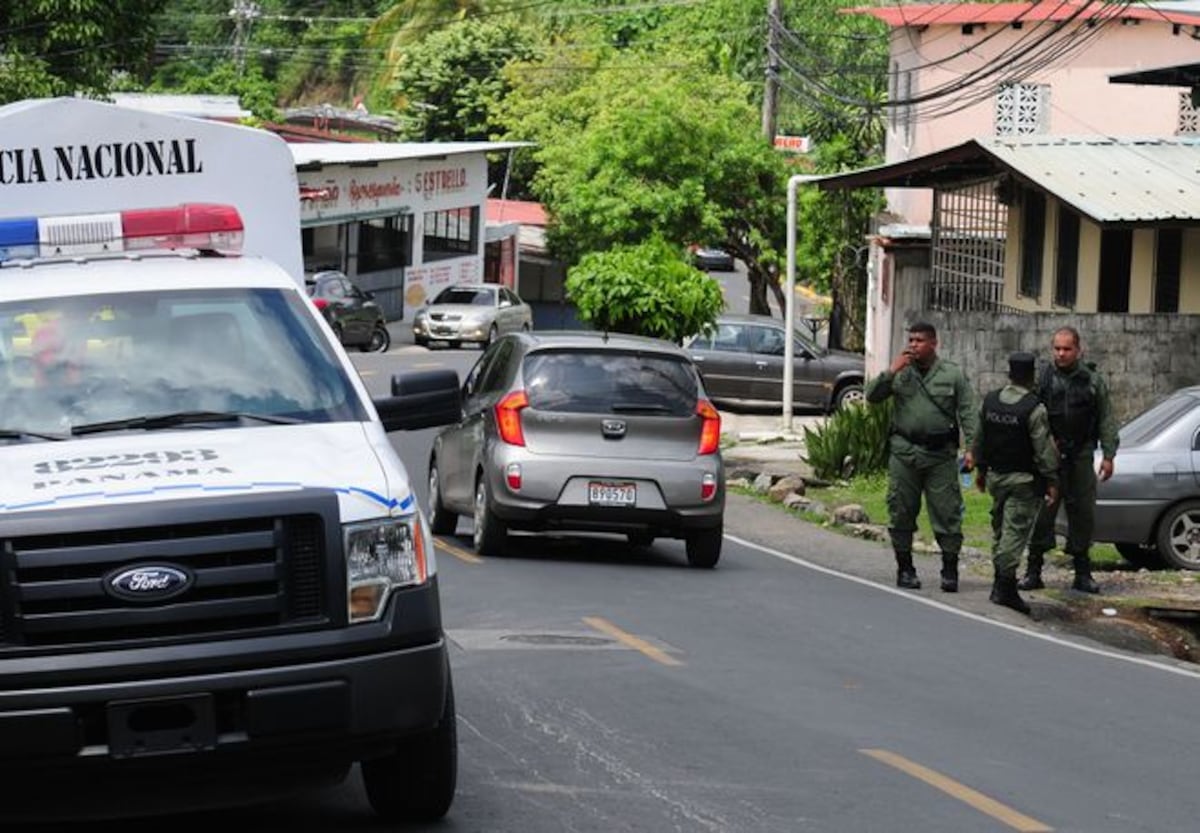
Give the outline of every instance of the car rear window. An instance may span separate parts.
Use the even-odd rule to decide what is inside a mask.
[[[1129,446],[1141,445],[1157,436],[1198,405],[1200,401],[1190,395],[1178,394],[1159,402],[1137,416],[1120,429],[1120,440],[1122,445]]]
[[[524,360],[523,375],[530,408],[548,411],[598,413],[645,413],[687,417],[695,412],[698,394],[697,378],[693,368],[684,360],[668,356],[610,351],[591,352],[575,350],[531,353]]]

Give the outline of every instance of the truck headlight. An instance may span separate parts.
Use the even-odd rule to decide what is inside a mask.
[[[351,622],[373,621],[380,617],[393,588],[422,584],[428,579],[428,562],[426,556],[426,541],[419,514],[403,518],[387,519],[344,526],[344,548],[347,570],[347,591],[349,617]]]

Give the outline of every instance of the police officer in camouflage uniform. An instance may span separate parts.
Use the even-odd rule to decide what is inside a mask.
[[[1072,559],[1075,574],[1072,588],[1086,593],[1099,593],[1100,589],[1091,574],[1089,551],[1093,536],[1097,478],[1103,482],[1112,476],[1114,459],[1118,446],[1118,434],[1107,384],[1096,370],[1080,361],[1082,351],[1078,331],[1071,327],[1062,327],[1052,337],[1053,366],[1045,368],[1038,378],[1037,395],[1047,408],[1051,428],[1060,456],[1059,466],[1060,498],[1065,502],[1068,530],[1065,551]],[[1055,547],[1054,525],[1059,506],[1057,502],[1042,509],[1031,539],[1026,573],[1019,583],[1020,590],[1043,589],[1042,572],[1045,553]],[[1093,468],[1093,455],[1098,444],[1103,456],[1097,473]]]
[[[1009,356],[1009,384],[986,395],[980,412],[980,427],[974,450],[977,487],[992,496],[992,510],[994,581],[990,600],[1028,615],[1031,609],[1017,591],[1017,569],[1042,507],[1057,500],[1058,455],[1051,436],[1047,411],[1032,391],[1035,381],[1035,356],[1020,351]]]
[[[914,323],[908,330],[907,350],[897,357],[890,368],[871,380],[866,389],[867,402],[878,403],[892,396],[894,403],[891,429],[887,502],[890,518],[889,531],[897,565],[897,586],[917,590],[921,585],[912,560],[912,540],[924,495],[934,535],[942,552],[941,590],[955,593],[958,588],[958,561],[963,539],[961,529],[964,504],[958,474],[957,454],[961,432],[967,449],[964,468],[971,470],[978,414],[972,389],[960,367],[937,356],[937,330],[929,323]]]

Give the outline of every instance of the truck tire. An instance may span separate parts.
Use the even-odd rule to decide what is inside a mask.
[[[441,818],[449,811],[456,790],[457,754],[456,717],[452,682],[448,676],[442,719],[437,726],[427,732],[405,739],[391,755],[361,762],[361,772],[369,803],[378,816],[390,822],[430,822]]]

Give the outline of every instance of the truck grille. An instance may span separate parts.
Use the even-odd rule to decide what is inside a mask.
[[[0,640],[9,646],[42,647],[163,639],[237,633],[247,635],[328,624],[331,619],[329,586],[343,574],[340,564],[340,537],[335,496],[312,489],[282,500],[279,496],[261,496],[124,507],[120,511],[39,513],[0,522],[5,606]],[[113,577],[137,567],[165,567],[189,578],[185,590],[169,597],[126,598],[112,590]],[[52,531],[69,521],[72,532]]]

